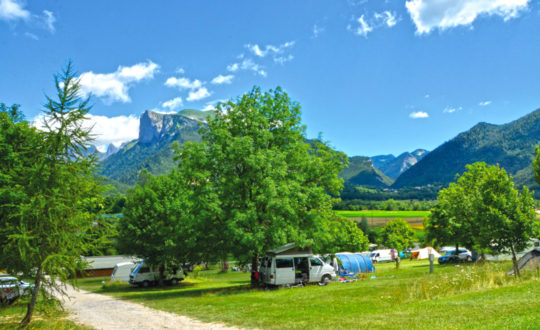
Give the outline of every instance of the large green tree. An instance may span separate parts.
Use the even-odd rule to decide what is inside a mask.
[[[188,202],[182,186],[176,178],[176,170],[166,176],[154,177],[144,170],[140,175],[139,182],[136,187],[128,191],[128,193],[123,215],[118,225],[118,248],[121,253],[133,255],[144,259],[146,263],[159,268],[160,272],[160,284],[163,284],[164,269],[173,266],[177,266],[190,259],[189,253],[193,244],[193,238],[189,236],[189,222],[191,215],[187,204]]]
[[[410,226],[404,219],[397,218],[390,221],[385,225],[381,231],[380,236],[380,242],[385,246],[396,250],[401,251],[412,246],[414,239],[414,232]]]
[[[47,97],[44,112],[43,128],[39,131],[33,128],[13,115],[1,114],[0,148],[7,152],[1,152],[0,197],[2,201],[0,208],[1,222],[0,229],[0,245],[1,255],[0,268],[6,269],[10,272],[34,278],[35,289],[21,325],[26,325],[31,321],[38,294],[47,294],[54,290],[63,292],[63,283],[75,278],[75,272],[81,268],[81,255],[85,254],[86,248],[83,237],[90,228],[95,217],[89,211],[97,205],[100,187],[95,180],[94,170],[96,161],[94,157],[86,155],[86,147],[91,138],[88,130],[83,128],[83,123],[89,110],[88,101],[79,98],[79,85],[70,62],[61,74],[55,76],[56,98]]]
[[[457,182],[442,190],[439,194],[437,205],[426,222],[427,236],[443,244],[450,242],[459,243],[469,248],[494,253],[511,252],[516,276],[520,276],[517,267],[516,252],[523,250],[529,242],[530,237],[535,235],[535,219],[533,199],[531,194],[525,186],[520,193],[516,188],[511,177],[497,165],[487,165],[481,161],[467,166],[467,171],[457,178]]]
[[[215,228],[207,243],[216,246],[220,250],[231,251],[239,260],[252,263],[254,271],[258,269],[257,259],[264,251],[293,241],[302,246],[313,246],[317,235],[325,232],[328,222],[333,216],[330,211],[334,201],[330,194],[337,195],[342,188],[342,180],[337,177],[346,161],[346,156],[333,150],[320,140],[306,141],[305,128],[301,123],[300,106],[279,88],[263,93],[257,87],[253,90],[237,99],[220,105],[216,117],[208,119],[208,125],[201,128],[202,143],[186,143],[179,152],[180,169],[184,181],[196,187],[206,187],[213,192],[219,212],[210,213],[203,217],[207,228]]]

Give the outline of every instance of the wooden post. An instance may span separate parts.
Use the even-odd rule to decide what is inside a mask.
[[[430,248],[428,249],[429,255],[430,269],[430,273],[433,273],[434,271],[433,267],[434,263],[434,254],[432,253],[432,249]]]

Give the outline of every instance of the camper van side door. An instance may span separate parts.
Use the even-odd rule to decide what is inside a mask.
[[[321,281],[322,273],[323,266],[324,264],[320,259],[315,257],[311,257],[310,259],[309,257],[310,265],[309,278],[309,282],[317,282]]]
[[[275,271],[276,285],[293,284],[295,283],[295,271],[293,262],[293,258],[275,258]]]

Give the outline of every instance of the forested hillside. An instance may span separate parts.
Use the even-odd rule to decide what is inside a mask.
[[[540,110],[537,110],[519,119],[504,125],[496,125],[485,123],[479,123],[468,131],[464,132],[430,152],[427,156],[400,176],[392,186],[396,188],[418,186],[424,186],[430,184],[446,184],[454,180],[456,173],[463,173],[467,164],[483,161],[489,164],[498,164],[514,177],[516,184],[521,185],[535,186],[531,164],[534,153],[534,149],[540,140]]]

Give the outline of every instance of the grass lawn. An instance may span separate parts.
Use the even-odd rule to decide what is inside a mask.
[[[46,302],[42,300],[39,300],[31,323],[28,328],[31,329],[87,329],[80,326],[71,321],[66,319],[67,313],[63,311],[56,301],[52,301]],[[27,310],[28,298],[20,299],[8,306],[0,307],[0,329],[17,329]]]
[[[363,217],[372,218],[413,218],[424,217],[428,215],[430,211],[395,211],[373,210],[364,210],[356,211],[340,210],[335,212],[340,215],[351,218],[359,218]]]
[[[421,328],[425,329],[444,328],[538,328],[540,321],[540,275],[535,272],[528,272],[521,281],[505,275],[505,271],[511,267],[509,263],[488,264],[483,266],[467,265],[435,266],[435,274],[429,274],[429,262],[403,260],[400,270],[394,270],[394,263],[378,264],[376,277],[352,283],[332,283],[327,286],[312,285],[302,288],[270,290],[250,289],[248,273],[218,273],[214,271],[201,272],[197,279],[189,278],[176,287],[142,289],[113,285],[104,288],[101,284],[102,278],[80,280],[81,288],[144,304],[149,307],[189,316],[207,322],[219,322],[242,327],[277,328]]]

